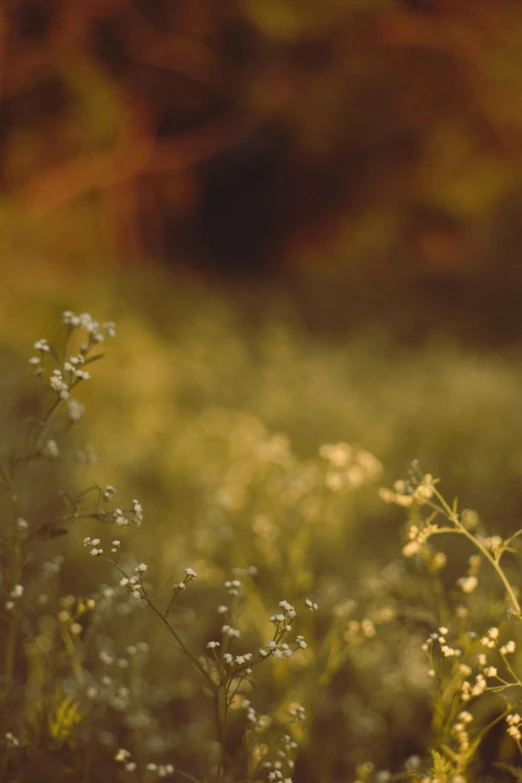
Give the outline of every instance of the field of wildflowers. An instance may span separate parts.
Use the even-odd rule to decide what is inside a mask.
[[[247,315],[218,297],[186,286],[172,291],[165,303],[105,283],[103,290],[92,283],[67,301],[59,287],[24,320],[7,300],[1,303],[0,322],[16,326],[2,347],[0,590],[0,782],[148,781],[359,783],[417,780],[426,783],[479,783],[522,779],[522,684],[518,548],[521,506],[522,442],[520,387],[522,364],[515,354],[474,353],[440,335],[415,348],[399,347],[381,327],[329,341],[308,334],[290,310]]]

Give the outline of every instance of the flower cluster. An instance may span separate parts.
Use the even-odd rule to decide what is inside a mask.
[[[515,740],[522,755],[522,719],[513,709],[519,705],[511,700],[522,686],[522,681],[516,667],[517,642],[514,637],[502,642],[503,625],[493,625],[481,635],[470,629],[471,618],[476,619],[479,596],[467,599],[478,589],[480,568],[486,564],[497,577],[505,595],[505,603],[489,600],[488,615],[501,609],[503,618],[522,617],[518,588],[512,585],[511,576],[501,561],[506,552],[517,554],[515,542],[522,531],[518,531],[505,541],[501,536],[486,534],[477,513],[466,508],[459,514],[456,501],[450,505],[436,488],[437,481],[429,474],[423,474],[414,463],[408,482],[397,481],[392,490],[381,490],[381,496],[385,501],[411,508],[407,542],[403,549],[403,555],[408,558],[422,551],[422,562],[434,576],[446,561],[445,553],[435,553],[432,547],[426,545],[429,538],[438,534],[457,534],[476,549],[468,558],[468,567],[465,575],[456,580],[461,592],[461,602],[453,608],[458,634],[458,643],[449,643],[450,629],[443,624],[421,645],[430,662],[429,679],[436,679],[439,686],[437,712],[446,716],[441,723],[441,747],[444,753],[433,752],[433,767],[427,775],[418,779],[431,783],[442,779],[465,783],[467,769],[488,729],[498,722],[497,717],[487,725],[478,725],[480,707],[475,719],[471,711],[464,708],[479,699],[487,710],[487,700],[494,694],[509,699],[507,709],[508,734]],[[476,736],[471,739],[469,729],[477,720]],[[445,606],[447,614],[455,597],[454,592]],[[439,582],[438,590],[444,586]]]
[[[242,666],[250,662],[253,657],[251,653],[246,653],[239,655],[234,656],[228,652],[223,655],[223,659],[227,665],[234,664],[238,666]],[[212,642],[207,645],[207,647],[218,644],[219,643]]]
[[[174,765],[169,763],[167,764],[157,764],[153,762],[147,763],[146,769],[151,772],[155,772],[159,778],[164,778],[174,774],[175,770]]]
[[[135,574],[129,577],[125,576],[121,579],[119,583],[121,587],[127,587],[130,591],[131,597],[138,600],[144,598],[142,580],[142,576],[147,569],[147,564],[141,563],[135,567]]]
[[[9,594],[10,598],[5,604],[5,610],[12,611],[15,607],[17,603],[22,597],[24,593],[24,586],[20,584],[15,584],[11,590]]]
[[[441,626],[438,631],[431,634],[430,636],[422,646],[423,651],[430,654],[430,660],[431,658],[431,649],[434,643],[439,644],[440,653],[443,658],[460,658],[462,655],[462,650],[459,648],[454,648],[449,645],[446,638],[448,632],[448,628]]]
[[[114,322],[110,321],[106,322],[101,325],[87,313],[83,313],[76,315],[72,312],[68,310],[63,312],[63,323],[67,325],[72,329],[81,328],[87,332],[90,340],[94,343],[98,343],[103,342],[106,336],[110,337],[114,337],[116,328]]]
[[[305,708],[298,704],[292,705],[289,710],[289,720],[286,731],[279,737],[276,744],[271,753],[262,735],[270,725],[272,721],[267,716],[258,714],[251,704],[250,699],[244,699],[242,705],[247,711],[247,718],[250,728],[249,736],[250,742],[254,745],[263,738],[257,749],[257,755],[260,755],[262,760],[258,766],[264,768],[267,774],[267,780],[284,783],[292,783],[292,776],[295,766],[295,756],[299,746],[291,733],[291,724],[305,720],[306,714]],[[271,758],[267,758],[270,754]]]
[[[362,485],[379,477],[382,471],[382,464],[374,455],[367,451],[355,448],[347,443],[341,442],[336,444],[323,444],[319,450],[319,456],[327,462],[328,467],[325,477],[325,484],[332,491],[359,489]]]
[[[8,747],[12,748],[16,748],[20,746],[20,742],[19,740],[12,732],[8,731],[4,735],[7,746]]]
[[[508,724],[507,732],[511,737],[517,741],[522,740],[522,717],[517,713],[512,713],[507,716],[506,720]]]
[[[424,544],[427,542],[430,537],[438,531],[438,525],[434,524],[428,524],[421,528],[416,524],[412,524],[409,528],[408,533],[408,541],[403,548],[402,552],[405,557],[411,557],[419,552]]]
[[[469,594],[475,591],[479,584],[478,575],[481,563],[480,555],[474,554],[469,557],[468,563],[469,567],[466,576],[460,577],[457,581],[458,585],[464,593]]]
[[[118,762],[123,764],[126,771],[132,772],[136,770],[137,766],[136,762],[131,760],[131,755],[130,751],[126,749],[120,748],[114,756],[114,760]]]
[[[35,368],[35,373],[38,377],[43,376],[46,370],[45,363],[46,357],[51,357],[55,364],[49,376],[49,387],[55,394],[58,400],[67,400],[69,408],[69,417],[72,422],[78,421],[84,413],[84,406],[71,396],[71,391],[79,383],[90,379],[90,372],[84,369],[84,365],[91,361],[90,352],[93,347],[104,341],[106,337],[115,337],[115,323],[107,322],[101,325],[86,313],[76,315],[70,311],[64,311],[63,316],[63,322],[68,328],[66,348],[72,334],[76,329],[80,329],[87,333],[87,341],[80,344],[78,353],[73,354],[66,358],[61,359],[46,339],[37,340],[34,344],[34,348],[37,354],[30,357],[29,364]]]
[[[132,499],[132,510],[125,512],[120,508],[116,508],[112,513],[112,521],[117,525],[121,527],[133,524],[138,527],[141,526],[143,519],[143,507],[137,499]],[[107,493],[106,489],[105,496]]]
[[[417,477],[410,476],[410,481],[405,481],[401,479],[394,482],[393,489],[383,488],[379,489],[379,495],[384,502],[395,504],[404,507],[410,507],[414,503],[422,505],[432,498],[434,494],[434,486],[436,482],[431,474],[425,474]]]
[[[50,744],[57,748],[89,742],[99,743],[122,768],[123,776],[149,780],[175,775],[196,781],[209,779],[208,769],[217,783],[230,779],[232,769],[227,750],[233,731],[261,731],[263,725],[277,728],[279,718],[257,717],[250,707],[246,718],[236,709],[255,686],[254,667],[270,676],[269,658],[288,660],[308,647],[304,637],[296,632],[296,608],[283,599],[270,619],[274,630],[260,650],[245,610],[258,587],[253,583],[243,603],[243,580],[257,575],[256,566],[235,568],[224,584],[227,600],[218,606],[219,641],[209,641],[202,655],[200,634],[193,641],[188,631],[194,612],[190,607],[173,606],[177,599],[183,600],[201,569],[187,566],[162,606],[155,596],[161,593],[161,581],[147,582],[150,567],[121,548],[128,531],[118,531],[109,537],[89,529],[82,533],[83,545],[90,558],[98,558],[98,568],[111,566],[118,574],[114,584],[100,584],[91,599],[66,595],[60,598],[51,585],[39,591],[35,602],[44,609],[46,621],[34,626],[38,635],[27,646],[27,658],[38,652],[40,668],[54,672],[60,665],[46,719]],[[26,511],[27,486],[17,494],[25,474],[25,462],[45,463],[47,474],[58,473],[69,454],[84,462],[95,461],[90,443],[80,453],[68,451],[62,440],[86,410],[73,394],[77,385],[89,380],[92,363],[101,357],[96,346],[116,333],[113,322],[98,323],[89,313],[64,312],[65,339],[58,349],[43,338],[34,344],[35,354],[29,361],[41,383],[42,404],[36,407],[41,418],[28,426],[27,450],[0,462],[0,485],[8,490],[14,506],[6,541],[5,620],[9,626],[2,658],[5,668],[0,698],[8,694],[14,700],[19,668],[17,660],[22,644],[22,629],[31,626],[17,606],[35,592],[31,580],[43,582],[57,575],[65,558],[57,555],[40,565],[33,553],[44,533],[54,538],[89,521],[125,528],[143,524],[143,507],[137,498],[127,505],[115,502],[116,488],[95,483],[78,492],[69,489],[59,492],[64,508],[53,513],[40,528],[32,505],[27,505],[30,523],[18,515]],[[336,500],[322,490],[323,469],[316,465],[313,471],[295,461],[287,436],[267,434],[249,449],[266,474],[288,471],[294,504],[318,488],[333,508]],[[159,621],[160,633],[168,633],[171,645],[186,667],[166,688],[156,682],[144,689],[146,670],[140,652],[149,651],[145,643],[123,641],[121,631],[129,614],[136,618],[128,634],[147,621],[147,615]],[[252,778],[291,783],[299,737],[305,732],[290,725],[305,718],[304,707],[294,705],[289,725],[274,740],[276,752],[270,762],[259,744],[259,766]],[[171,699],[183,698],[203,689],[212,695],[211,721],[200,715],[182,727],[165,729],[159,718]],[[329,459],[326,473],[342,473],[352,489],[380,472],[380,463],[370,454],[355,448],[349,461],[341,464],[338,454]],[[166,760],[171,749],[177,751],[190,736],[204,754],[200,769],[185,773]],[[222,495],[221,512],[237,507],[226,486]],[[14,749],[20,744],[14,734],[6,732],[4,745]],[[303,602],[307,612],[317,612],[318,604],[309,597]],[[96,710],[96,721],[85,720],[87,713]],[[5,771],[4,759],[0,757],[0,779]],[[207,573],[217,574],[217,568],[200,567]],[[35,681],[36,698],[43,698]],[[153,679],[157,673],[148,659]],[[48,464],[61,456],[60,465]]]

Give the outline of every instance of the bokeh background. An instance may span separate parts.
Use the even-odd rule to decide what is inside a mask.
[[[519,85],[522,26],[520,7],[509,0],[334,0],[299,2],[288,0],[180,1],[99,0],[78,5],[58,0],[13,0],[2,12],[0,219],[3,259],[53,260],[57,267],[118,269],[124,274],[137,265],[196,271],[206,277],[270,280],[300,290],[315,318],[348,320],[347,310],[415,310],[416,318],[462,318],[490,336],[512,336],[517,327],[520,245],[522,108]]]
[[[267,711],[283,705],[286,692],[314,706],[298,780],[350,781],[362,761],[397,770],[410,753],[425,754],[430,738],[429,693],[419,646],[439,618],[426,588],[427,610],[414,609],[420,586],[400,558],[402,513],[380,502],[377,489],[404,474],[414,457],[498,533],[518,529],[522,513],[521,298],[522,290],[522,6],[510,0],[125,0],[13,0],[0,11],[0,256],[1,392],[9,419],[15,423],[32,388],[25,364],[35,338],[55,336],[62,310],[86,311],[118,323],[118,336],[82,393],[88,412],[82,436],[97,452],[84,447],[80,475],[117,486],[122,497],[140,497],[146,510],[146,530],[138,546],[164,589],[189,561],[216,590],[232,567],[256,565],[260,575],[249,597],[254,629],[264,632],[263,613],[279,600],[314,594],[323,607],[322,618],[308,628],[313,657],[265,686],[261,699]],[[196,775],[201,761],[192,750],[207,737],[188,673],[172,683],[160,631],[156,648],[161,660],[148,674],[170,697],[139,708],[160,713],[149,733],[154,752],[179,759]],[[84,529],[52,544],[49,556],[68,547],[60,590],[87,592],[109,575],[81,555]],[[342,489],[334,489],[320,447],[340,440],[354,445],[354,472]],[[111,780],[110,753],[129,738],[112,721],[88,735],[103,747],[97,780]],[[144,618],[130,628],[122,619],[121,638],[141,630],[154,647],[155,633]],[[150,750],[141,724],[125,728],[144,753]],[[216,631],[213,617],[198,626],[202,644]],[[201,588],[194,604],[208,605],[207,588]],[[61,464],[58,482],[70,479],[71,468]],[[449,566],[448,586],[464,566]],[[110,624],[98,637],[113,645]],[[359,455],[373,453],[381,468]]]

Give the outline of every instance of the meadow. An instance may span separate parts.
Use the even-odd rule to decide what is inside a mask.
[[[460,344],[441,329],[412,345],[397,342],[382,323],[328,338],[310,333],[290,305],[260,308],[254,313],[201,286],[144,278],[123,283],[109,279],[44,287],[38,278],[0,303],[2,432],[1,436],[0,780],[6,783],[149,781],[231,782],[380,783],[402,780],[449,783],[521,780],[521,683],[518,530],[521,525],[522,419],[520,404],[522,361],[515,347],[494,350]]]

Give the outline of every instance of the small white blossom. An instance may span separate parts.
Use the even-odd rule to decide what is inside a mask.
[[[143,510],[142,506],[136,498],[132,500],[134,520],[135,524],[139,527],[143,520]]]
[[[68,400],[68,413],[70,421],[76,422],[81,419],[85,412],[85,408],[79,401],[74,398],[70,397]]]
[[[51,387],[61,399],[68,399],[70,395],[69,389],[68,385],[63,378],[60,370],[54,370],[49,380],[49,383]]]
[[[421,543],[417,540],[409,540],[405,545],[402,550],[402,554],[407,558],[413,557],[416,554],[421,550]]]
[[[125,526],[129,524],[128,520],[124,515],[122,510],[118,508],[113,512],[113,519],[115,523],[119,526]]]
[[[306,712],[305,708],[301,705],[297,705],[290,709],[289,712],[290,716],[299,720],[304,720],[306,716]]]
[[[12,732],[9,731],[5,733],[5,739],[8,746],[13,747],[18,747],[20,743],[18,739]]]
[[[234,628],[227,624],[226,624],[222,626],[221,631],[223,634],[232,638],[239,638],[241,634],[239,630]]]
[[[478,585],[478,580],[476,576],[467,576],[457,580],[457,583],[461,588],[464,593],[470,594],[475,590]]]

